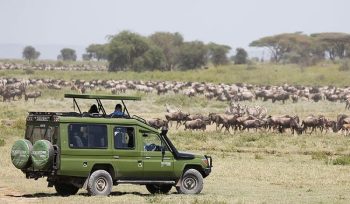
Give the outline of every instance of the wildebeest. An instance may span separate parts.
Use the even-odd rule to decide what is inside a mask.
[[[272,102],[274,103],[276,101],[282,101],[283,105],[285,102],[285,101],[289,99],[289,93],[284,91],[283,92],[277,93],[274,94],[272,98]]]
[[[175,111],[177,112],[166,113],[165,116],[166,120],[171,123],[169,124],[172,125],[171,121],[175,121],[177,122],[176,127],[177,128],[181,126],[181,122],[188,120],[190,119],[188,118],[190,114],[186,113],[184,113],[181,111]]]
[[[156,119],[152,119],[147,121],[149,125],[157,129],[164,128],[162,127],[168,128],[168,122],[169,121],[158,118],[154,118]]]
[[[345,103],[346,103],[345,109],[350,109],[350,98],[349,97],[345,99]]]
[[[223,127],[225,127],[225,132],[228,131],[229,133],[229,128],[233,126],[235,122],[237,117],[233,115],[224,114],[210,113],[209,116],[209,118],[211,122],[216,124],[216,129],[217,131],[221,124],[222,126],[220,130],[222,130]]]
[[[306,132],[307,129],[310,128],[311,128],[311,130],[310,134],[318,128],[322,131],[321,132],[323,131],[326,120],[324,116],[320,115],[318,116],[310,115],[302,121],[303,130]]]
[[[246,128],[249,132],[250,129],[255,128],[256,131],[262,126],[263,122],[258,119],[255,119],[251,120],[247,120],[243,121],[242,125],[243,127],[242,131],[243,129],[243,132]]]
[[[35,99],[41,96],[41,92],[39,91],[35,91],[33,92],[28,92],[24,94],[25,98],[25,101],[28,101],[29,98],[34,98],[34,102],[37,100]]]
[[[184,125],[185,125],[185,129],[184,130],[190,129],[191,130],[202,130],[202,131],[206,130],[206,122],[200,119],[196,119],[194,120],[186,121]]]
[[[343,124],[341,128],[342,131],[344,131],[346,136],[349,134],[350,130],[350,124]]]

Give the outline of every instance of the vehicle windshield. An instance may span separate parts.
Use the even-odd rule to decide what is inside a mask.
[[[42,140],[43,139],[53,142],[54,137],[55,139],[55,134],[57,134],[57,131],[58,127],[56,126],[44,124],[30,124],[32,125],[27,125],[26,129],[25,138],[32,142],[33,143],[38,140]]]

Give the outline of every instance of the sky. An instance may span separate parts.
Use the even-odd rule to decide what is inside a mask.
[[[229,45],[234,49],[238,47],[246,48],[252,53],[259,53],[263,51],[248,48],[249,43],[262,37],[281,33],[302,31],[307,34],[319,32],[343,32],[350,33],[350,1],[345,0],[216,0],[104,0],[0,0],[0,58],[20,56],[24,46],[33,44],[42,54],[40,58],[56,58],[60,48],[67,47],[76,48],[80,55],[89,44],[107,42],[106,36],[116,34],[121,31],[127,30],[144,35],[149,35],[157,31],[180,32],[186,41],[199,40],[206,42],[212,42]]]

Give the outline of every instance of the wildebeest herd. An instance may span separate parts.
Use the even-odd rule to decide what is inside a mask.
[[[343,114],[338,115],[337,119],[333,120],[321,115],[310,115],[303,119],[301,119],[296,115],[286,115],[272,116],[267,114],[267,109],[259,106],[251,107],[243,106],[232,102],[225,113],[210,113],[206,115],[202,114],[192,114],[186,113],[178,109],[170,109],[168,105],[166,107],[165,119],[156,118],[148,121],[149,124],[155,128],[159,129],[159,128],[172,126],[172,122],[176,122],[176,128],[178,128],[182,125],[184,125],[184,130],[200,130],[205,131],[208,125],[215,125],[216,131],[232,132],[241,131],[248,131],[252,129],[256,131],[270,131],[278,133],[283,133],[289,130],[293,134],[301,134],[306,133],[310,134],[314,132],[326,132],[330,131],[335,132],[343,131],[347,135],[350,131],[350,116]]]
[[[253,107],[242,106],[238,102],[245,101],[261,100],[266,101],[271,100],[273,103],[279,100],[282,105],[288,100],[294,103],[304,100],[317,102],[321,100],[325,100],[333,102],[345,102],[345,109],[350,109],[350,87],[344,87],[324,86],[320,87],[296,86],[284,84],[279,86],[264,85],[254,85],[241,83],[229,84],[220,84],[192,82],[162,81],[118,80],[73,80],[69,81],[56,79],[30,79],[8,78],[0,78],[0,94],[3,98],[3,101],[18,100],[24,97],[25,101],[31,98],[35,99],[41,96],[41,92],[37,90],[28,92],[28,90],[47,88],[54,90],[60,90],[64,87],[69,88],[80,93],[86,93],[92,90],[109,90],[113,94],[119,94],[124,93],[129,90],[134,90],[146,93],[156,93],[159,95],[170,93],[181,94],[191,97],[198,95],[202,95],[209,100],[230,101],[230,105],[224,113],[219,113],[197,114],[193,115],[177,110],[171,110],[167,105],[167,112],[164,119],[158,119],[150,120],[149,123],[155,127],[167,126],[169,122],[175,121],[177,127],[184,123],[185,130],[189,129],[198,130],[205,130],[207,125],[215,124],[217,130],[232,131],[242,131],[251,129],[273,131],[282,133],[288,129],[299,134],[307,132],[315,132],[316,130],[325,131],[331,130],[337,133],[339,130],[350,131],[350,119],[341,120],[341,119],[332,120],[328,119],[321,115],[311,115],[301,120],[297,115],[290,115],[272,116],[267,114],[266,108],[257,106]]]
[[[78,79],[69,81],[56,79],[29,79],[7,78],[2,78],[0,81],[2,94],[8,85],[12,90],[16,90],[17,95],[24,93],[23,86],[30,87],[48,88],[50,89],[59,90],[63,87],[71,87],[71,89],[82,93],[85,93],[91,90],[109,90],[113,94],[117,94],[124,93],[129,90],[134,90],[147,93],[155,92],[159,95],[168,93],[183,94],[189,97],[198,95],[202,95],[209,100],[215,99],[221,101],[248,101],[259,100],[284,103],[289,100],[295,103],[299,101],[312,101],[317,102],[323,100],[334,102],[346,102],[346,108],[350,108],[350,87],[318,86],[311,86],[291,85],[285,84],[277,86],[267,85],[256,85],[240,83],[230,84],[217,84],[202,82],[156,81],[128,80],[90,80],[90,81]],[[20,83],[23,84],[21,88]]]
[[[44,63],[28,64],[12,62],[0,61],[0,70],[54,70],[75,71],[106,71],[108,66],[104,65],[92,64],[86,64],[82,63],[82,64],[77,63],[75,64],[53,63]]]

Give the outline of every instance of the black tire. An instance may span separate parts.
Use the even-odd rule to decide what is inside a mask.
[[[78,192],[79,188],[71,184],[61,183],[56,183],[55,185],[55,189],[58,195],[63,196],[67,196],[74,195]]]
[[[89,195],[96,196],[100,195],[104,196],[108,196],[110,194],[113,184],[112,178],[111,176],[107,171],[103,170],[96,170],[98,171],[94,171],[89,178],[87,186],[87,190],[89,194]]]
[[[202,191],[203,187],[203,177],[200,172],[195,169],[190,169],[186,170],[182,177],[180,182],[180,186],[177,186],[176,188],[179,194],[198,194]]]
[[[148,191],[152,194],[166,194],[171,190],[172,186],[173,185],[166,184],[162,185],[154,184],[147,184],[146,187]]]

